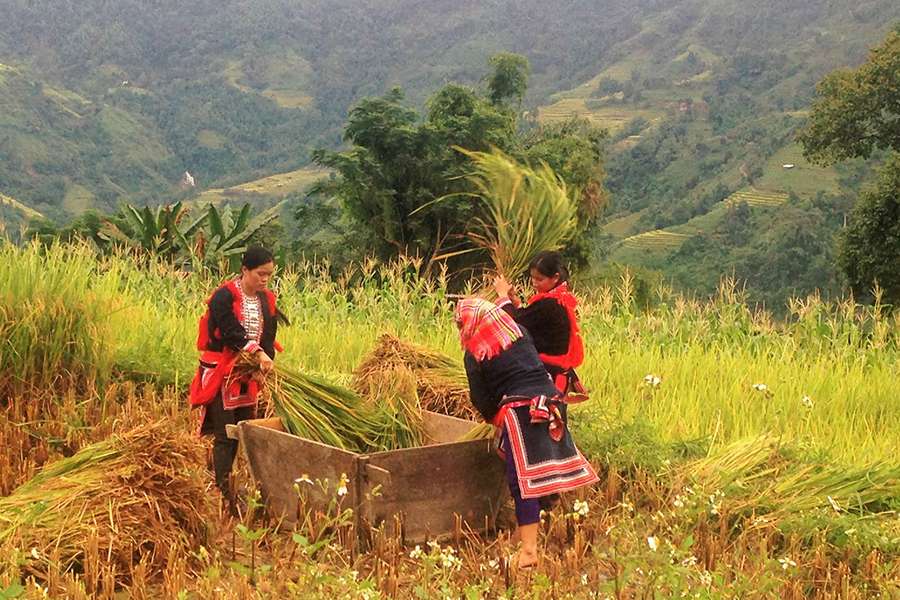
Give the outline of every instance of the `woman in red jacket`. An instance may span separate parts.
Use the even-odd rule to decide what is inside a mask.
[[[583,389],[574,370],[581,365],[584,357],[583,344],[578,328],[576,312],[577,300],[568,288],[568,271],[559,252],[544,251],[535,256],[529,266],[530,279],[535,292],[528,301],[527,306],[522,304],[512,285],[502,277],[495,279],[494,286],[499,297],[498,304],[511,315],[518,324],[528,330],[533,339],[541,360],[552,377],[557,388],[564,393],[583,393]]]
[[[197,345],[201,353],[198,370],[191,385],[190,394],[191,406],[201,408],[201,435],[213,435],[213,462],[216,484],[234,511],[234,498],[230,477],[238,441],[227,438],[226,425],[253,418],[256,412],[259,383],[254,377],[231,378],[230,375],[240,353],[250,354],[258,360],[261,372],[266,373],[272,368],[276,350],[282,350],[275,340],[279,320],[287,322],[277,308],[275,296],[267,287],[275,268],[273,254],[262,247],[250,247],[243,256],[240,276],[224,283],[207,299],[208,309],[200,321]]]

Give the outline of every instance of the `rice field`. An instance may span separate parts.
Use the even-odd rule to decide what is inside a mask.
[[[660,250],[673,251],[678,249],[684,241],[690,237],[686,234],[673,232],[664,230],[653,230],[628,237],[621,241],[622,245],[628,248]]]
[[[788,193],[780,192],[767,191],[751,187],[737,191],[724,200],[726,206],[733,206],[740,203],[745,203],[752,207],[759,208],[768,208],[777,207],[785,203],[788,199]]]
[[[303,191],[319,179],[327,175],[328,170],[312,167],[306,167],[296,170],[272,175],[227,188],[216,188],[207,190],[201,193],[193,202],[201,204],[211,203],[215,204],[230,199],[241,199],[250,196],[264,196],[272,198],[282,198],[293,193]]]
[[[351,545],[338,495],[332,512],[309,515],[290,531],[263,517],[249,488],[247,512],[233,520],[218,509],[202,456],[206,444],[194,436],[196,414],[189,411],[184,391],[195,366],[194,336],[203,301],[221,277],[211,274],[184,275],[166,266],[122,256],[98,257],[88,245],[17,247],[5,242],[0,248],[0,452],[0,597],[266,598],[275,597],[330,598],[891,598],[900,596],[900,469],[896,456],[900,430],[900,316],[851,301],[829,305],[814,297],[792,301],[785,323],[747,309],[734,282],[723,281],[718,297],[708,302],[688,301],[661,287],[655,307],[640,311],[627,273],[617,286],[587,289],[577,286],[587,361],[579,372],[592,398],[569,411],[577,441],[602,474],[602,483],[547,512],[541,530],[545,556],[536,572],[518,573],[503,566],[510,544],[508,529],[487,535],[460,528],[450,538],[411,548],[385,530],[372,532],[367,550]],[[354,370],[378,371],[382,362],[424,357],[450,383],[460,352],[445,281],[418,279],[410,263],[383,265],[369,260],[332,279],[320,265],[300,264],[281,270],[274,283],[281,309],[293,322],[278,335],[286,350],[277,360],[285,368],[349,386]],[[130,461],[108,451],[127,440],[146,471],[129,470]],[[162,420],[166,430],[152,439],[129,437]],[[141,527],[154,522],[164,529],[143,548]],[[182,473],[170,492],[157,474]],[[158,519],[134,516],[158,506]],[[23,515],[42,527],[22,530]],[[240,484],[252,488],[245,471]]]
[[[592,109],[587,106],[584,98],[563,98],[547,106],[540,107],[538,111],[538,121],[549,123],[563,121],[575,117],[583,118],[600,127],[606,128],[613,133],[624,126],[636,117],[641,117],[652,123],[660,118],[660,113],[654,110],[623,107],[604,107]]]

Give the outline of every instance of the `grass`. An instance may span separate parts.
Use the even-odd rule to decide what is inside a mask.
[[[90,208],[93,204],[94,196],[88,188],[78,184],[71,184],[67,187],[63,202],[63,207],[68,213],[77,215]]]
[[[620,239],[633,235],[634,229],[640,219],[642,213],[639,211],[615,219],[607,223],[603,227],[604,231]]]
[[[764,167],[763,175],[757,183],[760,188],[778,190],[787,193],[792,192],[802,197],[812,197],[821,192],[836,194],[840,192],[840,186],[837,173],[834,168],[815,165],[804,159],[800,146],[796,144],[791,144],[781,149],[770,158]],[[794,168],[788,169],[783,168],[784,164],[793,164]]]

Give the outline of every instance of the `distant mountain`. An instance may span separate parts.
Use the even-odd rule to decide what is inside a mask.
[[[854,194],[866,169],[857,163],[825,171],[804,163],[792,135],[802,123],[817,80],[836,67],[858,64],[900,16],[900,4],[892,0],[827,1],[655,0],[575,0],[551,3],[535,0],[254,0],[198,0],[193,2],[126,0],[9,0],[0,25],[0,192],[59,220],[89,207],[112,208],[121,200],[162,201],[212,188],[224,189],[274,173],[291,171],[306,164],[312,148],[338,146],[348,109],[357,99],[403,85],[411,102],[419,104],[447,80],[479,85],[489,56],[499,51],[519,52],[529,57],[533,73],[523,109],[542,123],[578,114],[610,128],[613,135],[607,167],[612,198],[607,244],[614,259],[675,273],[682,243],[699,234],[713,236],[731,217],[724,201],[738,193],[780,194],[803,202],[822,194],[841,198]],[[195,175],[198,189],[185,191],[177,185],[186,170]],[[750,205],[752,216],[777,209]],[[712,269],[727,267],[730,254]],[[697,257],[696,239],[687,248]]]

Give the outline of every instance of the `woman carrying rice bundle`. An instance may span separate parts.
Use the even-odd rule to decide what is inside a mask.
[[[277,308],[275,296],[267,287],[275,268],[273,254],[262,247],[250,247],[243,256],[240,276],[225,283],[213,292],[207,301],[208,309],[200,320],[197,345],[201,353],[198,370],[190,388],[190,400],[192,407],[201,407],[200,434],[213,436],[213,465],[216,483],[233,513],[235,509],[235,500],[230,479],[233,462],[237,451],[237,441],[227,438],[225,426],[255,417],[260,382],[252,376],[232,376],[232,371],[241,353],[252,355],[259,362],[260,372],[266,373],[272,369],[276,350],[282,350],[276,339],[278,320],[287,321]]]
[[[584,356],[583,344],[579,331],[575,309],[578,301],[568,288],[568,273],[560,253],[547,251],[536,255],[529,264],[529,275],[535,292],[528,301],[527,305],[523,306],[513,286],[503,277],[495,278],[494,287],[499,297],[498,304],[513,316],[516,322],[529,331],[533,338],[535,346],[544,365],[553,378],[555,386],[563,393],[584,395],[584,390],[574,370],[582,364]]]
[[[521,541],[522,546],[513,563],[520,568],[533,567],[538,561],[537,539],[542,500],[598,480],[593,468],[577,449],[566,425],[566,406],[560,393],[554,386],[539,357],[529,333],[517,325],[510,315],[496,305],[481,299],[471,298],[460,301],[454,314],[465,354],[464,359],[472,403],[485,419],[496,427],[500,438],[500,452],[507,464],[507,478],[516,508],[517,529],[514,537]]]

